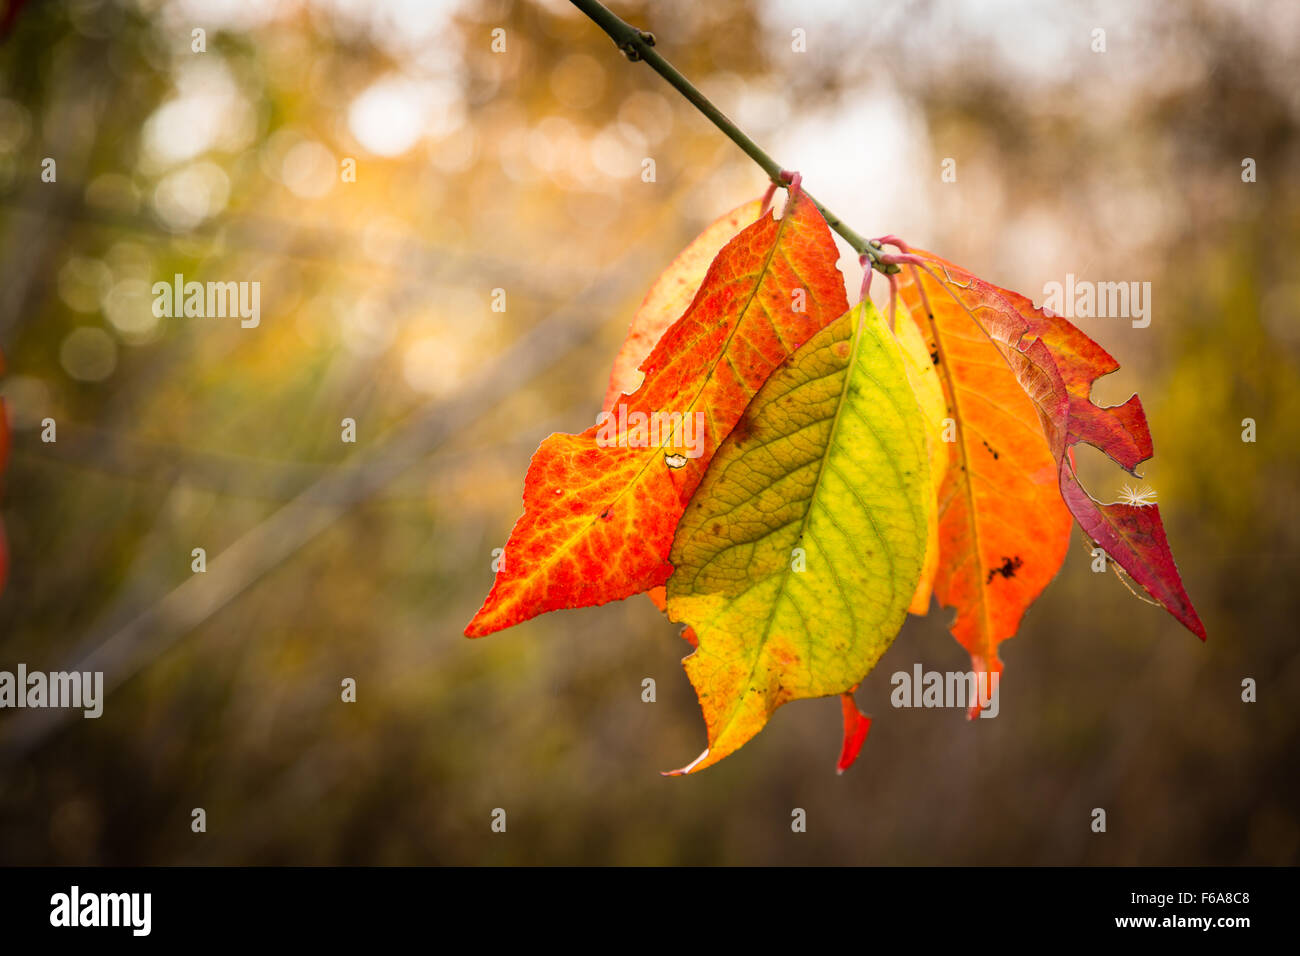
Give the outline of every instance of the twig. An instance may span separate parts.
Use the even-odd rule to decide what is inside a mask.
[[[741,130],[688,80],[654,49],[655,36],[625,22],[597,0],[570,0],[576,7],[608,34],[622,52],[632,61],[643,60],[691,103],[765,172],[774,184],[786,185],[791,175]],[[866,239],[851,229],[821,203],[805,191],[804,195],[813,202],[830,228],[844,238],[859,255],[868,257],[873,268],[885,274],[898,273],[899,266],[881,261],[880,243]]]

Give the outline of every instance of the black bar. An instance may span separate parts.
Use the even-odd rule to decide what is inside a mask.
[[[914,937],[923,948],[948,941],[978,948],[996,944],[1103,938],[1149,944],[1202,938],[1232,946],[1260,933],[1275,939],[1290,926],[1297,884],[1294,868],[942,868],[673,870],[357,868],[12,868],[0,870],[0,924],[5,941],[80,942],[104,940],[220,943],[282,940],[296,942],[388,939],[399,933],[433,941],[459,928],[493,943],[512,931],[538,936],[566,930],[617,944],[629,930],[671,944],[697,932],[767,941],[762,926],[770,921],[812,944],[820,931],[853,932],[866,946],[881,933]],[[53,926],[70,913],[73,886],[80,902],[79,919],[119,911],[118,926]],[[148,935],[143,935],[143,895],[129,910],[119,894],[149,894]],[[622,927],[609,936],[602,926]]]

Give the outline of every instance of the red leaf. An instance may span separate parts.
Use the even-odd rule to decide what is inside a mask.
[[[937,372],[950,421],[946,431],[931,436],[932,442],[950,449],[936,503],[938,560],[934,564],[933,594],[939,603],[956,611],[949,629],[971,656],[974,671],[992,681],[1002,673],[998,645],[1016,634],[1026,610],[1056,575],[1067,553],[1072,520],[1059,492],[1056,461],[1043,433],[1043,418],[1067,406],[1064,389],[1039,375],[1014,347],[1025,330],[1024,322],[1014,315],[1010,321],[962,307],[923,269],[908,269],[899,281],[899,295],[925,340],[926,358]],[[928,418],[930,429],[944,428]],[[1036,385],[1031,399],[1026,383]],[[977,716],[978,704],[968,714]]]
[[[872,719],[860,711],[856,704],[854,696],[855,687],[841,695],[842,712],[844,725],[844,735],[841,753],[837,765],[837,772],[842,774],[854,763],[868,734]]]
[[[1157,505],[1103,504],[1092,498],[1077,480],[1071,448],[1082,441],[1095,446],[1130,473],[1154,453],[1149,428],[1138,395],[1117,406],[1099,406],[1090,399],[1094,381],[1120,367],[1117,361],[1098,344],[1064,318],[1034,306],[1028,298],[993,285],[955,265],[921,250],[910,250],[917,259],[908,268],[930,296],[938,292],[960,305],[998,346],[1038,408],[1047,441],[1057,459],[1062,499],[1086,534],[1181,623],[1204,641],[1207,634],[1184,588],[1165,535]]]
[[[752,223],[763,213],[763,200],[755,199],[732,210],[712,223],[682,251],[652,285],[634,316],[625,340],[614,362],[602,407],[606,410],[612,409],[621,395],[632,393],[641,386],[644,376],[639,367],[663,335],[688,309],[718,252],[744,227]]]
[[[613,444],[601,444],[599,424],[578,435],[556,434],[546,439],[533,457],[525,482],[525,512],[512,530],[492,592],[465,631],[469,637],[483,636],[550,610],[605,604],[664,584],[673,569],[667,559],[676,525],[716,449],[738,421],[750,399],[775,368],[813,334],[848,309],[834,241],[819,212],[797,187],[791,187],[782,219],[766,216],[744,229],[719,252],[687,312],[668,330],[640,367],[646,380],[634,394],[621,397],[628,415],[704,415],[697,447],[662,440],[638,446],[630,429],[619,428]]]
[[[615,358],[602,407],[606,411],[613,409],[622,395],[634,392],[643,383],[644,375],[639,367],[672,324],[688,310],[717,252],[745,226],[754,222],[764,212],[764,199],[755,199],[735,208],[713,222],[679,253],[650,288],[634,316],[624,341]],[[662,613],[666,608],[666,589],[661,586],[646,592],[649,598]],[[684,626],[680,635],[694,647],[698,644],[692,629]]]

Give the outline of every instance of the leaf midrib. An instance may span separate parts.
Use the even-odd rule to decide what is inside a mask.
[[[988,608],[987,595],[980,579],[982,573],[980,535],[971,479],[970,462],[966,444],[964,421],[950,359],[934,315],[934,307],[925,295],[919,271],[913,264],[913,278],[921,295],[927,322],[932,332],[939,357],[938,365],[947,385],[947,392],[953,407],[953,420],[958,433],[958,444],[961,460],[961,483],[967,502],[968,524],[972,536],[975,561],[975,581],[980,609],[981,632],[987,662],[991,653],[996,653],[996,644],[992,639],[992,624]]]
[[[859,303],[853,311],[858,313],[848,359],[843,372],[844,378],[827,442],[818,467],[818,475],[808,499],[796,541],[802,541],[820,489],[822,480],[828,470],[831,452],[834,447],[841,415],[847,404],[847,392],[858,357],[866,314],[863,304]],[[780,585],[764,623],[763,633],[752,656],[751,668],[744,682],[744,687],[748,688],[752,682],[770,636],[777,609],[786,596],[786,587],[794,572],[788,562],[783,565]],[[749,691],[744,688],[737,696],[724,722],[720,722],[712,746],[721,738],[735,720]],[[857,619],[849,614],[852,642],[857,645]],[[803,621],[803,612],[790,596],[789,601]],[[837,588],[843,593],[844,589],[836,575]],[[833,563],[831,567],[834,576]]]

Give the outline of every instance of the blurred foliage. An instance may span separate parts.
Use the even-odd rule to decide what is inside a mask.
[[[24,6],[0,49],[0,341],[9,369],[0,384],[16,434],[2,501],[13,571],[0,603],[0,668],[65,669],[100,659],[114,688],[101,719],[43,723],[31,712],[0,713],[0,863],[1294,863],[1299,861],[1296,595],[1300,216],[1296,9],[1289,3],[1000,4],[992,14],[959,3],[661,2],[613,6],[657,35],[659,49],[781,159],[796,153],[809,188],[866,235],[893,231],[1027,295],[1063,277],[1152,281],[1155,319],[1145,330],[1111,318],[1079,322],[1125,365],[1097,390],[1112,402],[1141,387],[1158,450],[1148,467],[1185,580],[1211,635],[1204,647],[1111,579],[1093,576],[1082,540],[1005,651],[1001,718],[967,723],[959,712],[890,709],[892,671],[967,667],[938,610],[911,622],[857,697],[877,718],[857,767],[836,778],[839,708],[834,700],[785,707],[759,739],[697,779],[660,778],[699,752],[704,727],[679,662],[687,648],[645,599],[549,616],[478,642],[459,633],[490,584],[492,555],[517,515],[528,456],[549,430],[578,431],[595,419],[611,359],[644,288],[700,226],[765,187],[754,167],[647,69],[624,62],[603,34],[561,2],[368,3],[73,0]],[[437,431],[397,478],[338,508],[288,558],[208,604],[244,553],[221,554],[295,500],[311,517],[317,479],[399,459],[405,437]],[[151,317],[149,285],[179,273],[192,280],[260,281],[262,322]],[[166,616],[133,631],[128,624],[189,581],[191,548],[206,548],[210,571],[183,594],[193,627]],[[503,355],[532,331],[557,354],[522,377]],[[1094,493],[1109,498],[1126,476],[1088,460]],[[880,155],[901,157],[888,179],[867,170]],[[942,157],[957,158],[958,183],[939,182]],[[1258,680],[1259,704],[1240,702],[1242,678]],[[791,808],[808,810],[808,833],[790,833]],[[508,810],[508,834],[490,833],[492,808]],[[339,702],[342,678],[357,679],[358,703]],[[342,418],[357,420],[357,445],[339,442]],[[1108,27],[1108,52],[1088,49],[1097,24]],[[1105,836],[1087,827],[1096,806],[1110,815]],[[807,28],[808,53],[791,52],[791,29]],[[190,809],[202,806],[209,832],[190,833]],[[44,417],[58,420],[58,443],[40,442]],[[40,181],[42,158],[57,159],[57,183]],[[1259,182],[1240,181],[1245,156],[1257,160]],[[1258,443],[1240,442],[1245,417],[1258,422]],[[657,703],[640,701],[645,676],[657,680]],[[207,52],[191,52],[193,28],[206,29]],[[645,156],[657,160],[656,182],[640,181]],[[507,312],[490,311],[495,288],[507,290]],[[346,157],[357,159],[356,183],[339,177]],[[491,51],[493,29],[505,28],[506,53]]]

